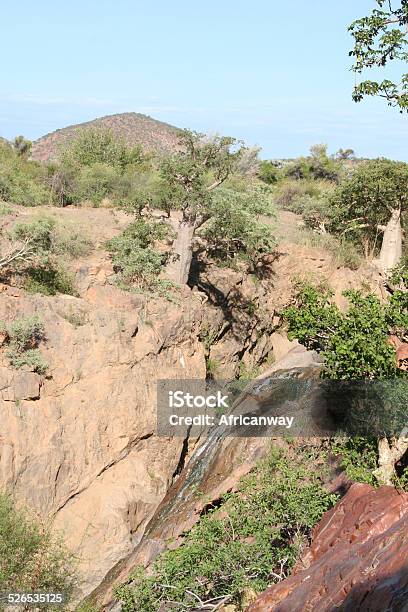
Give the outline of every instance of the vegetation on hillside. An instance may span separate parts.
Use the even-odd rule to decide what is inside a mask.
[[[53,295],[57,293],[75,294],[74,282],[70,274],[65,268],[64,261],[77,258],[87,254],[91,248],[91,241],[82,230],[71,225],[57,220],[53,217],[45,215],[39,215],[26,222],[16,222],[9,231],[3,233],[3,252],[0,262],[0,269],[3,279],[12,276],[16,282],[22,284],[29,292],[47,295]]]
[[[10,364],[13,368],[18,369],[25,367],[39,374],[43,374],[47,371],[48,365],[44,360],[38,347],[41,341],[45,340],[45,335],[43,323],[38,316],[31,316],[17,319],[8,325],[0,321],[0,333],[4,339],[2,343],[6,348],[6,356]]]
[[[383,159],[369,161],[357,160],[352,149],[341,149],[334,155],[328,154],[326,145],[312,145],[309,155],[282,164],[258,160],[259,149],[249,149],[233,139],[219,136],[209,138],[186,130],[180,134],[178,151],[164,156],[145,155],[139,146],[130,147],[111,130],[92,126],[76,133],[60,151],[59,160],[42,166],[28,159],[29,143],[20,136],[13,146],[3,143],[0,158],[0,175],[9,176],[9,186],[2,191],[4,200],[29,205],[44,203],[119,207],[132,215],[131,226],[121,238],[108,245],[122,286],[145,288],[153,287],[161,277],[180,284],[187,283],[194,253],[204,253],[222,265],[234,267],[242,263],[251,271],[258,271],[264,255],[274,251],[275,245],[272,225],[264,217],[274,217],[276,209],[282,208],[302,215],[304,227],[297,232],[299,242],[324,249],[332,253],[334,262],[354,268],[358,267],[363,256],[372,259],[382,253],[381,244],[390,216],[398,216],[397,225],[404,222],[408,165]],[[50,272],[38,265],[31,273],[31,290],[49,284],[51,292],[73,292],[67,274],[56,271],[55,261]],[[132,244],[129,237],[145,225],[163,236],[148,243],[143,237]],[[12,251],[0,260],[2,266],[8,265],[8,257],[17,255]],[[391,260],[392,265],[398,263],[399,249]],[[158,220],[157,211],[162,211],[162,219]]]
[[[408,340],[408,286],[406,282],[407,271],[400,267],[389,275],[396,286],[386,302],[371,294],[365,294],[361,291],[344,292],[350,303],[346,312],[341,311],[331,300],[332,294],[326,287],[307,285],[301,288],[293,304],[283,313],[288,325],[289,337],[298,339],[305,347],[320,352],[324,358],[323,376],[337,381],[361,381],[355,385],[348,383],[332,386],[333,394],[330,400],[331,410],[342,430],[350,435],[378,439],[378,466],[374,474],[380,482],[391,484],[397,477],[396,466],[402,459],[408,449],[408,439],[406,435],[408,396],[408,369],[404,359],[402,363],[397,359],[396,345],[404,345]],[[372,381],[367,384],[360,384],[365,381]]]
[[[338,497],[327,492],[322,484],[325,450],[305,447],[282,451],[272,447],[268,457],[261,461],[255,470],[240,482],[237,492],[225,494],[217,505],[206,512],[177,549],[168,551],[159,556],[149,574],[139,567],[127,583],[117,588],[116,595],[121,600],[124,612],[156,612],[164,607],[192,610],[209,605],[235,604],[240,610],[246,608],[248,592],[261,592],[271,583],[279,581],[287,576],[305,545],[309,542],[312,528],[335,502]],[[314,468],[319,464],[319,472]]]
[[[19,592],[23,593],[44,592],[63,593],[68,603],[77,582],[74,558],[67,550],[59,536],[52,533],[50,524],[41,522],[26,511],[18,508],[7,494],[1,492],[0,497],[0,590],[2,594]],[[61,606],[43,603],[39,608],[44,609],[61,609]],[[0,604],[0,609],[5,609],[4,600]],[[32,607],[27,603],[26,609]]]
[[[119,138],[125,140],[127,147],[141,146],[145,152],[154,154],[159,156],[171,153],[177,147],[177,128],[148,116],[133,112],[126,112],[98,118],[88,122],[66,127],[45,135],[33,143],[32,149],[33,159],[47,163],[55,162],[58,158],[62,149],[68,147],[82,129],[95,129],[114,132]]]
[[[24,206],[36,206],[49,203],[50,197],[50,191],[46,179],[46,168],[38,163],[26,159],[26,155],[21,154],[20,150],[0,139],[0,201],[6,202],[17,203]]]

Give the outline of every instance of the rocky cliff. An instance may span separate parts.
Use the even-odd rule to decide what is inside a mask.
[[[294,274],[307,264],[309,271],[326,275],[337,290],[359,285],[362,275],[343,269],[335,270],[324,253],[292,244],[282,243],[279,258],[271,262],[271,275],[257,283],[240,272],[232,272],[209,265],[201,271],[194,287],[179,289],[173,301],[126,292],[112,284],[113,269],[103,243],[130,222],[126,215],[103,209],[44,209],[40,211],[82,226],[91,235],[94,249],[91,254],[71,264],[79,296],[63,295],[47,296],[29,293],[8,283],[0,286],[0,320],[9,323],[24,316],[37,314],[44,323],[45,336],[39,348],[49,367],[44,376],[23,368],[18,370],[11,368],[4,351],[0,349],[0,486],[42,516],[52,517],[56,529],[63,531],[68,546],[78,557],[81,576],[80,595],[86,595],[97,587],[113,567],[133,554],[149,522],[191,453],[194,442],[156,437],[156,381],[161,378],[206,378],[209,359],[217,363],[220,376],[239,376],[242,362],[248,370],[258,367],[265,368],[288,351],[291,345],[277,329],[279,324],[277,313],[290,296]],[[212,496],[231,486],[231,470],[224,458],[230,457],[237,475],[250,468],[262,449],[242,441],[227,449],[223,460],[218,456],[217,478],[207,484]],[[38,213],[15,207],[11,222]],[[243,456],[248,458],[247,466],[239,463]]]

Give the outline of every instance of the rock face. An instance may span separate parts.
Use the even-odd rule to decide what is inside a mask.
[[[26,369],[12,370],[1,345],[5,338],[0,335],[0,490],[9,490],[17,500],[42,515],[53,518],[55,527],[63,532],[69,547],[79,558],[82,580],[80,596],[92,592],[121,561],[132,558],[148,524],[165,497],[167,506],[176,486],[182,486],[182,478],[175,479],[191,456],[195,441],[156,437],[156,381],[161,378],[205,378],[206,372],[205,357],[219,364],[221,376],[237,376],[242,362],[247,372],[261,362],[266,369],[269,358],[279,359],[293,346],[283,335],[275,331],[279,325],[278,311],[287,303],[293,287],[291,279],[303,263],[311,270],[329,272],[330,266],[321,254],[290,244],[274,265],[271,278],[262,279],[259,285],[241,273],[209,268],[201,276],[202,283],[207,284],[207,295],[185,287],[179,290],[176,303],[161,299],[147,299],[118,289],[112,282],[113,268],[104,245],[106,240],[121,232],[130,220],[126,215],[107,209],[56,208],[26,209],[16,207],[7,223],[30,218],[40,212],[59,217],[64,222],[80,225],[92,236],[93,253],[74,262],[67,262],[75,276],[79,297],[31,295],[15,287],[0,285],[0,321],[10,322],[35,313],[43,320],[46,337],[39,348],[49,367],[44,377]],[[211,498],[232,487],[239,476],[248,471],[264,450],[265,440],[228,440],[211,459],[211,467],[203,479],[203,485]],[[192,490],[175,521],[152,531],[149,538],[160,547],[169,533],[177,538],[184,529],[196,521],[201,509],[191,502]],[[352,272],[338,271],[338,289],[358,284],[359,276]],[[304,367],[304,354],[299,348],[279,367]]]
[[[270,588],[249,608],[247,612],[331,612],[335,610],[369,612],[382,612],[386,610],[402,612],[408,610],[408,496],[390,487],[383,486],[375,491],[370,485],[354,484],[342,500],[325,515],[314,531],[312,544],[291,577]]]
[[[221,431],[200,439],[194,453],[158,508],[147,528],[141,541],[130,556],[117,565],[94,595],[99,604],[108,610],[115,603],[113,588],[126,580],[138,565],[149,566],[168,545],[177,546],[183,541],[184,534],[190,530],[199,519],[203,511],[219,498],[225,492],[234,490],[242,476],[247,474],[270,447],[270,439],[265,437],[225,437]],[[268,377],[275,378],[281,370],[290,371],[293,376],[304,377],[318,376],[321,366],[317,355],[298,345],[260,377],[266,386],[255,395],[251,390],[251,383],[241,398],[241,402],[248,407],[255,409],[258,402],[262,401],[264,394],[268,395],[267,386]],[[275,444],[279,444],[280,440],[275,438]]]
[[[341,293],[347,289],[359,289],[363,279],[371,285],[372,291],[376,290],[373,272],[368,270],[361,272],[343,268],[334,267],[330,257],[323,251],[285,242],[279,245],[278,254],[270,259],[259,278],[241,271],[215,267],[203,259],[197,261],[194,275],[198,288],[206,293],[209,299],[205,306],[202,335],[204,344],[207,344],[207,358],[214,368],[214,378],[226,379],[241,375],[251,378],[257,377],[257,364],[269,364],[285,355],[297,342],[290,342],[277,331],[281,324],[280,313],[292,298],[297,280],[302,277],[309,281],[313,278],[324,277],[333,289],[335,301],[340,308],[347,308],[348,304],[347,300]]]
[[[79,298],[64,296],[47,297],[29,295],[5,287],[0,296],[0,320],[8,321],[36,313],[44,322],[46,340],[39,348],[50,367],[45,377],[25,370],[11,370],[4,356],[0,369],[0,487],[10,491],[20,500],[43,515],[54,517],[55,527],[63,531],[68,545],[80,558],[80,570],[83,577],[82,592],[87,593],[99,583],[111,567],[134,548],[146,523],[167,491],[180,460],[183,440],[154,437],[156,423],[155,404],[157,378],[205,377],[205,360],[198,336],[202,304],[188,289],[182,299],[183,307],[161,300],[145,303],[142,299],[111,286],[93,285]]]

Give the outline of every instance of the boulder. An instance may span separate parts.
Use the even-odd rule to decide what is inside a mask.
[[[257,601],[247,608],[248,612],[331,612],[335,610],[369,612],[382,612],[386,610],[402,612],[408,610],[408,494],[399,492],[392,487],[384,486],[376,490],[365,484],[353,484],[345,496],[336,506],[326,513],[314,531],[311,545],[290,577],[271,587],[259,597]]]

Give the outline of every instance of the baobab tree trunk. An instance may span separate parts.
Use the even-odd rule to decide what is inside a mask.
[[[379,455],[378,464],[378,468],[374,471],[374,475],[380,484],[393,485],[393,479],[396,473],[395,468],[396,463],[404,456],[408,449],[408,432],[405,430],[400,437],[389,442],[387,438],[380,439],[378,443],[378,451]]]
[[[178,284],[187,284],[192,260],[193,250],[193,240],[195,228],[194,224],[191,222],[182,220],[178,228],[177,235],[173,243],[171,255],[165,271],[165,277]]]
[[[382,272],[387,272],[399,263],[402,256],[402,232],[400,216],[401,216],[400,210],[392,210],[392,214],[390,219],[386,226],[380,228],[384,230],[383,239],[378,263]]]

